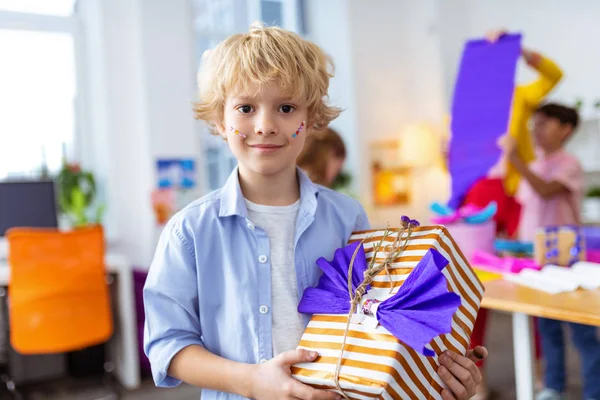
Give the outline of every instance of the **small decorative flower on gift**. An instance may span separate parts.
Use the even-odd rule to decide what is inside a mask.
[[[371,312],[371,307],[378,303],[380,303],[380,301],[375,299],[369,299],[366,299],[364,303],[363,302],[362,310],[365,315],[373,316],[374,315],[372,311]]]
[[[407,216],[402,216],[401,219],[401,225],[405,228],[412,227],[416,227],[420,226],[420,224],[417,220],[411,219]]]

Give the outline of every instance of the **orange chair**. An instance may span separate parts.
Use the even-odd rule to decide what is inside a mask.
[[[62,232],[52,229],[16,228],[8,230],[7,235],[9,246],[9,264],[11,268],[9,291],[10,341],[15,350],[22,354],[46,354],[67,352],[81,349],[108,341],[113,331],[113,326],[109,292],[105,277],[104,255],[105,251],[103,231],[100,225],[66,232]]]

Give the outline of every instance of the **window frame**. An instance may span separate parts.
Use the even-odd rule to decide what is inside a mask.
[[[73,113],[74,117],[72,142],[66,144],[67,159],[72,162],[78,162],[82,153],[83,132],[85,128],[86,115],[85,98],[86,93],[84,61],[83,56],[83,39],[80,19],[77,14],[75,2],[72,14],[68,16],[50,15],[0,10],[0,30],[14,30],[29,31],[41,33],[60,33],[72,35],[73,41],[75,81],[76,88]],[[12,171],[18,174],[28,174],[32,171]]]

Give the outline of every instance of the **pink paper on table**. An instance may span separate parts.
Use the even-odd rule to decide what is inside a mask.
[[[540,270],[541,266],[534,262],[533,259],[525,258],[519,258],[507,256],[503,257],[499,257],[485,251],[475,250],[472,255],[471,263],[476,268],[491,272],[502,273],[518,273],[524,269]]]

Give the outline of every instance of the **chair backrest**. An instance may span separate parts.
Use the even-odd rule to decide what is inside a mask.
[[[72,351],[105,342],[112,336],[113,328],[108,285],[105,278],[104,255],[105,250],[103,232],[100,225],[66,232],[51,229],[13,228],[7,232],[11,273],[9,288],[10,337],[12,346],[21,354],[45,354]]]

